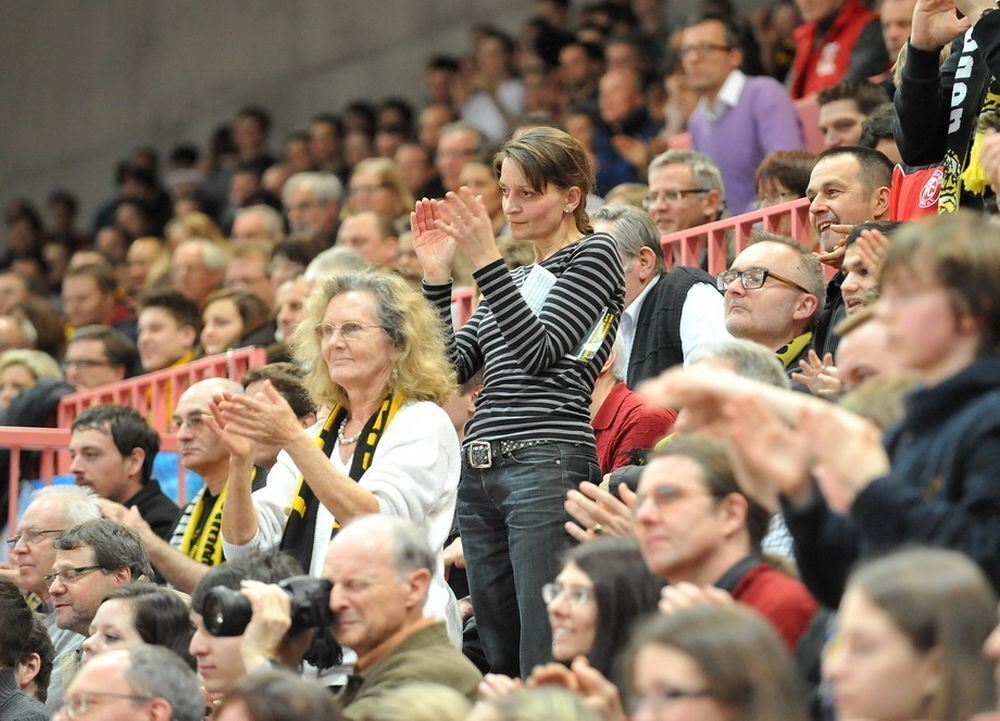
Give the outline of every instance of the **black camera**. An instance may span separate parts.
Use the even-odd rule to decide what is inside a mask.
[[[291,597],[291,631],[323,627],[332,623],[332,614],[329,608],[329,599],[332,588],[331,581],[306,575],[289,577],[276,584]],[[243,634],[253,614],[249,600],[238,590],[220,586],[210,590],[205,597],[203,619],[206,630],[214,636],[231,637]]]

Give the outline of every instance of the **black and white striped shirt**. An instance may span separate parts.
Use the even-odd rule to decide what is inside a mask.
[[[519,291],[533,267],[524,267],[509,271],[501,259],[473,273],[484,298],[469,321],[456,334],[451,333],[451,285],[424,285],[424,296],[437,307],[448,333],[448,351],[462,383],[484,366],[484,388],[476,402],[476,413],[466,428],[466,440],[546,440],[594,445],[589,410],[591,390],[612,346],[623,306],[624,284],[622,264],[612,237],[595,233],[565,247],[540,263],[557,278],[537,317]],[[607,317],[606,334],[590,360],[578,360],[577,353],[599,320]]]

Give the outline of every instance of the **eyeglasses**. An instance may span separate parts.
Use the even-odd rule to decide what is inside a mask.
[[[81,576],[86,573],[96,570],[104,570],[104,567],[100,565],[91,565],[65,569],[42,576],[47,586],[51,586],[57,579],[61,579],[64,583],[73,583]]]
[[[657,192],[649,192],[643,199],[643,207],[647,209],[657,202],[678,202],[688,195],[710,192],[710,189],[693,188],[689,189],[665,190]]]
[[[706,489],[702,491],[690,490],[692,491],[685,491],[673,486],[665,485],[653,488],[650,492],[637,495],[634,509],[637,510],[643,505],[647,499],[651,499],[654,505],[658,508],[664,508],[680,500],[700,495],[714,496],[711,492]]]
[[[324,323],[316,327],[315,332],[318,340],[324,343],[329,342],[339,332],[341,337],[344,341],[349,342],[356,340],[362,336],[365,329],[370,328],[382,328],[377,324],[365,324],[354,321],[347,321],[339,325]]]
[[[582,586],[565,586],[559,583],[547,583],[542,588],[542,596],[543,600],[547,605],[552,603],[561,595],[565,593],[573,605],[582,605],[590,601],[593,597],[593,589]]]
[[[779,275],[767,269],[756,267],[741,271],[731,269],[720,272],[716,277],[717,288],[723,292],[739,277],[743,289],[752,290],[761,288],[769,277],[794,287],[806,293],[812,293],[807,288],[792,280]]]
[[[64,708],[68,717],[73,718],[79,717],[86,714],[95,699],[106,698],[125,700],[136,702],[149,701],[156,697],[147,695],[129,694],[124,694],[109,692],[87,691],[73,697],[64,699]]]
[[[85,369],[106,366],[110,365],[108,360],[86,359],[65,359],[62,364],[63,370],[68,370],[74,367]]]
[[[7,538],[7,544],[12,550],[22,539],[26,545],[32,544],[45,535],[62,533],[62,529],[44,529],[31,528],[23,530],[19,533],[13,536]]]
[[[682,46],[679,50],[679,54],[683,57],[687,57],[691,55],[704,56],[711,52],[720,51],[728,51],[732,49],[729,45],[704,43],[686,46]]]
[[[630,716],[635,714],[643,708],[650,708],[656,710],[673,702],[689,698],[709,697],[713,695],[708,689],[687,690],[677,689],[668,689],[653,692],[635,697],[628,703],[628,712]]]

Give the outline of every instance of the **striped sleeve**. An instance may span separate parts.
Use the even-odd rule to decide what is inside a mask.
[[[446,351],[458,377],[459,384],[464,383],[476,373],[484,364],[484,358],[478,339],[480,326],[486,309],[483,304],[476,308],[472,316],[456,334],[453,329],[452,313],[451,308],[452,284],[434,285],[422,283],[423,296],[437,309],[445,335]]]
[[[622,283],[623,271],[620,258],[613,240],[609,235],[597,234],[581,243],[565,269],[558,277],[537,318],[528,306],[502,260],[498,260],[476,271],[474,277],[491,309],[498,327],[512,355],[526,374],[539,375],[576,348],[608,307]]]

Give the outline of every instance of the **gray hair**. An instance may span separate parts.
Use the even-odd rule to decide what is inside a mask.
[[[684,165],[690,168],[692,176],[692,181],[695,187],[708,190],[718,190],[720,197],[720,201],[724,204],[726,199],[724,185],[720,171],[707,155],[691,150],[681,150],[675,149],[666,151],[657,156],[650,162],[647,176],[651,177],[654,171],[666,165]]]
[[[688,364],[693,364],[703,360],[717,359],[729,361],[733,364],[733,370],[737,375],[784,389],[790,388],[790,383],[780,362],[773,351],[760,344],[744,339],[737,339],[697,349],[689,359]]]
[[[172,710],[171,721],[201,721],[204,711],[197,677],[178,655],[164,647],[145,644],[122,652],[128,654],[129,666],[124,675],[137,694],[166,700],[170,705]]]
[[[310,262],[302,276],[307,283],[311,283],[317,280],[345,272],[362,271],[370,270],[371,266],[360,254],[350,248],[335,246],[320,253]]]
[[[354,520],[345,530],[363,537],[372,538],[378,535],[391,535],[393,551],[391,561],[393,568],[401,574],[424,568],[433,574],[437,565],[437,558],[428,541],[425,532],[409,519],[381,514],[371,514]]]
[[[816,255],[807,247],[791,237],[766,231],[754,231],[749,239],[751,244],[767,242],[788,247],[795,253],[798,259],[798,267],[804,287],[808,288],[808,292],[816,297],[819,302],[817,307],[816,314],[820,313],[825,298],[826,288],[826,281],[821,263]]]
[[[6,317],[12,321],[16,326],[22,339],[22,341],[25,345],[34,347],[37,343],[38,339],[38,334],[37,330],[32,322],[22,315],[16,315],[10,314],[5,316],[0,316],[0,318]]]
[[[655,255],[655,269],[658,274],[666,271],[660,233],[648,213],[641,209],[625,204],[611,204],[600,208],[591,215],[591,221],[605,221],[613,224],[612,235],[616,243],[618,251],[625,264],[638,256],[642,248],[649,248]]]
[[[178,245],[195,244],[200,248],[202,253],[202,260],[206,268],[214,270],[224,270],[228,264],[228,258],[226,253],[215,243],[208,239],[200,237],[195,237],[184,240]]]
[[[283,234],[284,230],[284,225],[282,216],[276,209],[264,204],[257,204],[237,210],[236,218],[246,215],[253,214],[263,216],[266,227],[266,232],[271,236],[275,236]]]
[[[106,571],[113,571],[124,567],[129,568],[132,581],[144,576],[149,580],[154,577],[146,550],[137,534],[122,524],[108,519],[101,518],[93,520],[89,520],[63,531],[52,544],[56,550],[73,550],[86,545],[91,548],[94,558],[94,562]]]
[[[100,498],[90,487],[71,485],[51,485],[39,489],[31,495],[31,505],[40,500],[51,500],[62,505],[68,526],[75,526],[88,521],[101,518],[101,511],[99,503]]]
[[[321,203],[340,202],[343,195],[343,186],[339,178],[331,173],[313,172],[301,172],[293,175],[287,180],[282,190],[282,198],[286,205],[291,193],[300,189],[311,191],[316,201]]]
[[[443,126],[440,131],[439,138],[458,132],[470,132],[475,136],[476,142],[475,152],[477,158],[480,158],[488,145],[488,140],[485,134],[477,127],[465,121],[454,121]]]

